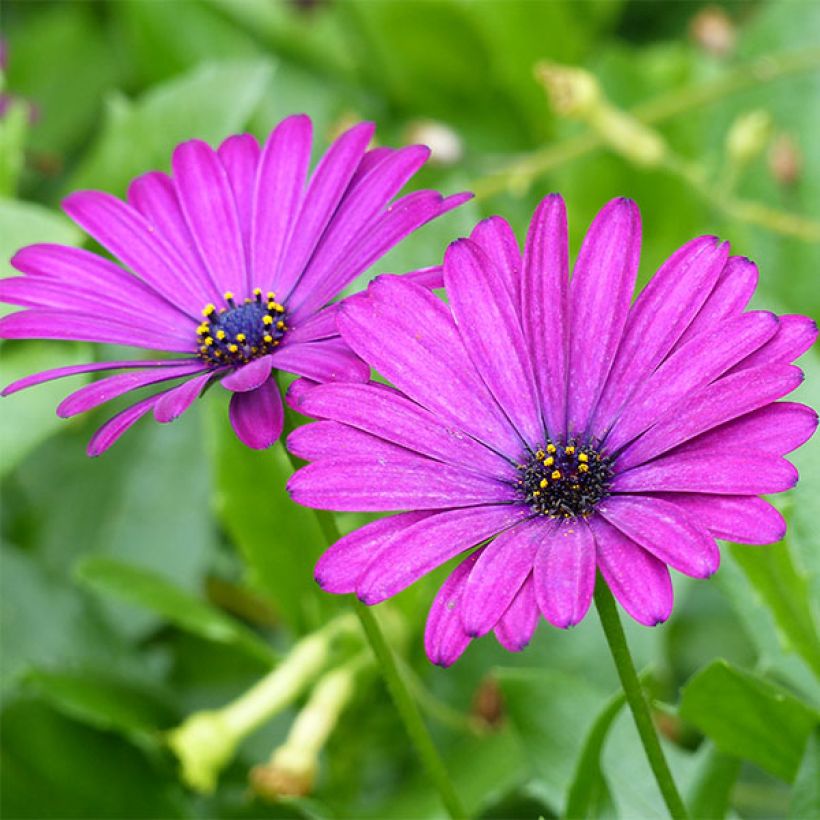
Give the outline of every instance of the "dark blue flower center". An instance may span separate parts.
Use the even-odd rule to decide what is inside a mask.
[[[612,476],[612,461],[591,447],[571,439],[566,442],[554,442],[549,440],[523,463],[519,465],[520,477],[518,481],[519,493],[534,513],[556,518],[588,517],[598,502],[608,495],[609,484]]]
[[[268,292],[265,299],[259,288],[253,290],[253,296],[247,298],[241,303],[236,302],[232,293],[228,292],[223,295],[227,306],[219,309],[213,304],[207,305],[202,312],[205,319],[196,330],[200,356],[208,363],[214,365],[240,365],[272,352],[280,343],[287,329],[285,307],[276,301],[274,292]]]

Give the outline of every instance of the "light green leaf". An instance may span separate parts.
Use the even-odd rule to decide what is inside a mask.
[[[695,726],[706,735],[723,751],[754,763],[769,772],[789,782],[794,779],[809,736],[818,722],[818,714],[789,693],[756,675],[733,667],[724,661],[716,661],[695,675],[684,687],[680,708],[681,717]]]
[[[804,757],[797,774],[794,785],[789,813],[789,817],[793,820],[807,820],[820,817],[820,730],[816,729],[809,740]]]
[[[719,818],[726,817],[730,804],[731,794],[741,770],[741,762],[739,758],[723,753],[707,742],[698,750],[701,761],[695,774],[693,783],[689,789],[687,803],[691,817],[699,818]]]
[[[77,567],[77,576],[83,583],[96,590],[113,596],[120,600],[143,607],[162,616],[180,628],[210,640],[238,648],[266,663],[274,663],[277,655],[262,639],[238,621],[191,594],[181,589],[156,573],[105,557],[91,556],[81,561]]]

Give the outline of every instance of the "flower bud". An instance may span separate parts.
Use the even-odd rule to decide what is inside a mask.
[[[726,151],[730,161],[739,166],[746,165],[761,153],[770,139],[772,128],[772,120],[768,112],[759,109],[744,114],[737,118],[730,128],[726,138]]]
[[[404,135],[404,141],[411,144],[422,144],[430,147],[430,164],[444,167],[454,165],[462,159],[464,153],[462,140],[454,130],[445,124],[436,120],[420,119],[410,123]]]
[[[719,58],[726,57],[734,51],[736,40],[736,29],[734,23],[724,9],[718,6],[708,6],[700,10],[692,19],[690,26],[690,34],[694,42],[705,52]]]
[[[776,138],[769,152],[768,159],[768,165],[770,173],[779,184],[785,186],[790,186],[796,183],[800,177],[802,169],[802,156],[799,148],[790,135],[783,133]]]

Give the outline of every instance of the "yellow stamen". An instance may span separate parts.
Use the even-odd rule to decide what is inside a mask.
[[[574,454],[575,450],[575,447],[571,445],[565,447],[565,453],[569,455]]]
[[[547,452],[550,453],[554,453],[558,450],[554,444],[548,444],[546,448]]]
[[[225,331],[221,329],[216,332],[216,338],[220,340],[225,340],[226,336],[227,335]]]
[[[234,296],[233,292],[229,291],[225,291],[223,295],[224,299],[227,301],[233,300]]]
[[[583,463],[587,463],[589,459],[588,455],[584,453],[580,453],[578,457],[578,461]]]
[[[281,320],[278,320],[276,324],[277,329],[282,330],[286,329],[285,328],[285,322]]]
[[[238,333],[235,338],[237,342],[244,343],[247,339],[246,335],[243,333]]]
[[[556,470],[552,472],[551,477],[553,480],[557,480],[561,478],[561,472],[558,470]]]
[[[210,303],[202,310],[202,314],[206,317],[212,315],[216,311],[216,307]]]
[[[586,464],[580,464],[578,468],[580,472],[585,473],[589,471],[589,466]]]
[[[263,337],[263,341],[268,344],[272,343],[273,342],[273,338],[271,335],[267,334]]]
[[[264,316],[262,320],[264,325],[270,325],[274,323],[273,317],[267,315],[265,316]]]
[[[234,344],[229,344],[228,348],[231,353],[237,353],[239,349],[238,345]]]
[[[549,467],[553,465],[555,460],[552,456],[551,456],[544,459],[543,464],[545,467]]]
[[[544,477],[540,482],[539,487],[540,485],[541,489],[545,489],[548,485],[548,480]]]

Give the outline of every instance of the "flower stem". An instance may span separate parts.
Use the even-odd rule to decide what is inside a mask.
[[[672,818],[684,820],[688,815],[665,758],[631,657],[612,593],[600,575],[595,590],[595,603],[612,656],[650,766],[667,807]]]

